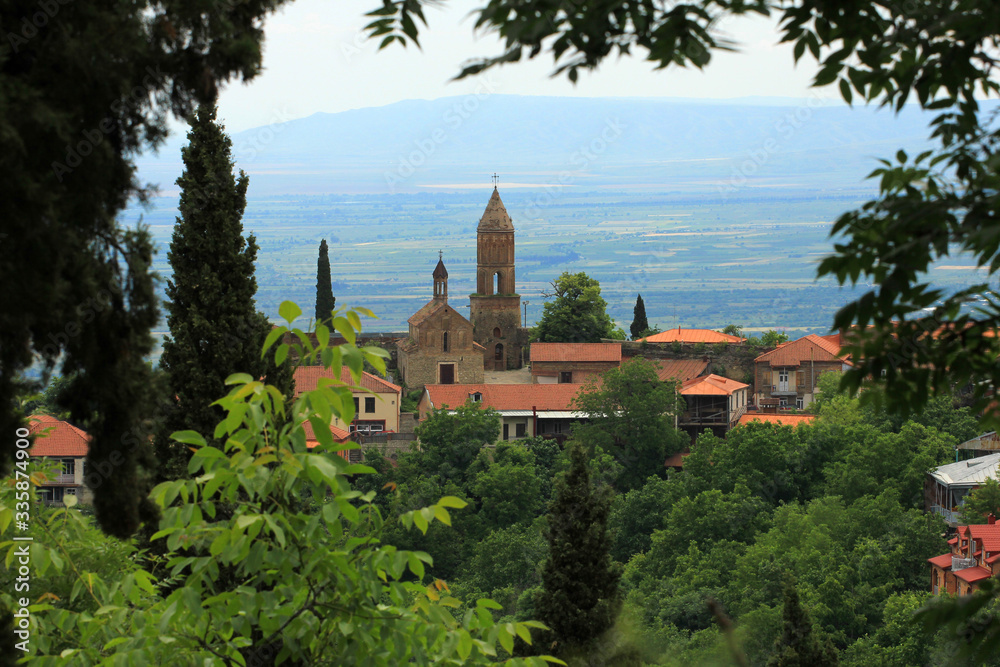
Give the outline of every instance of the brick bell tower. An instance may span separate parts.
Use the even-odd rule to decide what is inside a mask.
[[[484,369],[489,370],[505,370],[521,368],[522,363],[522,347],[527,339],[521,325],[520,297],[515,290],[515,230],[498,192],[496,185],[477,228],[477,291],[469,297],[474,340],[484,346]]]

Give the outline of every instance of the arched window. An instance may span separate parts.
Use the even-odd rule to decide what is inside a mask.
[[[494,357],[496,361],[503,361],[503,345],[498,343],[495,347],[495,357]]]
[[[495,327],[493,331],[493,337],[496,338],[502,338],[502,332],[500,328],[499,327]]]
[[[497,271],[494,276],[495,285],[494,294],[501,294],[501,272]]]
[[[449,336],[448,332],[444,332],[443,335],[442,349],[445,353],[449,351]]]

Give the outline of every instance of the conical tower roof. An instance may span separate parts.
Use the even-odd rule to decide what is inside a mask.
[[[496,186],[492,195],[481,219],[479,223],[477,231],[514,231],[511,219],[508,214],[500,197]]]
[[[437,263],[436,267],[433,272],[433,278],[438,279],[443,279],[448,277],[448,273],[443,262],[443,259],[439,258],[439,262]]]

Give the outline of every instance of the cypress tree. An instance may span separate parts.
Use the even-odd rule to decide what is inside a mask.
[[[319,252],[317,274],[315,317],[316,324],[323,322],[329,326],[331,319],[331,313],[335,308],[335,298],[333,294],[327,242],[324,238],[320,243]]]
[[[836,667],[839,663],[837,652],[828,638],[822,644],[814,632],[808,612],[801,606],[794,579],[789,574],[784,583],[783,631],[781,637],[775,641],[775,653],[768,662],[768,667]]]
[[[271,355],[262,361],[260,351],[271,326],[264,314],[257,312],[254,301],[257,286],[253,271],[258,247],[254,236],[243,237],[242,218],[246,204],[248,177],[241,169],[238,179],[234,175],[230,139],[216,120],[215,106],[201,106],[192,117],[187,146],[181,150],[185,168],[177,183],[181,189],[179,212],[168,255],[173,274],[167,285],[169,335],[164,341],[160,364],[167,373],[171,397],[156,443],[161,479],[173,479],[187,476],[188,448],[168,440],[173,431],[190,429],[210,438],[224,413],[210,404],[226,394],[225,378],[238,371],[257,377],[266,376],[287,395],[291,386],[290,368],[275,372]]]
[[[649,327],[644,304],[641,294],[638,294],[634,310],[634,316],[633,321],[630,327],[630,332],[633,340],[638,339],[643,332],[647,331]]]
[[[621,572],[611,557],[611,540],[607,525],[612,498],[610,487],[595,488],[590,478],[586,453],[581,444],[572,440],[569,447],[571,467],[556,480],[553,499],[550,503],[546,536],[549,546],[549,553],[542,570],[542,590],[536,604],[536,614],[551,630],[551,643],[558,656],[576,655],[588,652],[613,624],[619,607],[618,584]]]

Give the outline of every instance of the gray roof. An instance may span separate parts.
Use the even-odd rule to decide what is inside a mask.
[[[934,478],[946,486],[977,486],[989,479],[1000,479],[1000,454],[989,455],[949,464],[939,467],[929,473]]]

